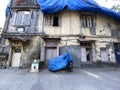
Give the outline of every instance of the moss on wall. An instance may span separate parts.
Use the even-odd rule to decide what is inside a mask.
[[[22,54],[21,67],[29,67],[34,59],[39,59],[40,57],[40,37],[36,36],[32,37],[31,37],[30,41],[23,44],[23,50]]]

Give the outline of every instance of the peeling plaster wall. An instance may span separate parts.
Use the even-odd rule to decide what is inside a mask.
[[[5,45],[6,49],[5,47],[4,52],[9,53],[8,61],[7,62],[7,66],[11,65],[13,52],[14,48],[12,47],[15,47],[20,46],[21,48],[21,52],[20,67],[24,68],[29,67],[30,67],[31,64],[34,59],[40,59],[40,53],[41,39],[39,36],[32,36],[30,40],[31,41],[25,42],[18,41],[20,42],[16,45],[12,44],[10,44],[10,42],[13,43],[11,40],[9,43],[9,40],[6,40]]]
[[[43,27],[43,15],[42,11],[38,10],[40,11],[37,11],[37,16],[38,18],[36,24],[36,28],[39,34],[40,33],[42,32],[44,28]]]
[[[115,38],[111,38],[113,37],[109,38],[102,37],[100,38],[91,38],[93,37],[89,38],[91,37],[87,38],[88,39],[96,40],[95,41],[95,47],[97,56],[96,54],[97,59],[96,57],[97,60],[101,60],[100,49],[101,48],[105,48],[107,51],[109,59],[108,61],[110,62],[114,62],[115,63],[116,62],[115,58],[114,49],[114,44],[113,46],[114,43],[112,42],[120,42],[120,41]]]
[[[78,34],[80,33],[80,24],[79,20],[80,22],[79,12],[75,11],[62,11],[64,12],[60,12],[60,26],[56,27],[50,26],[44,26],[44,29],[47,34],[52,35],[64,35],[75,34],[73,35]]]
[[[18,13],[17,14],[18,10],[14,9],[11,11],[10,21],[9,19],[9,21],[7,33],[24,34],[28,33],[29,34],[40,33],[42,31],[43,27],[43,16],[42,12],[38,9],[34,9],[28,10],[30,13],[29,17],[30,17],[28,21],[29,24],[28,25],[22,24],[23,25],[17,25],[16,22],[17,15]],[[22,32],[18,32],[17,29],[18,27],[22,27],[20,26],[24,27],[24,31]],[[19,24],[20,24],[21,21],[19,21]]]
[[[95,46],[92,47],[95,48],[96,56],[97,57],[93,56],[97,59],[96,60],[92,60],[95,62],[99,60],[101,60],[100,49],[101,48],[105,48],[108,54],[109,62],[114,62],[114,63],[116,62],[115,58],[114,49],[113,43],[116,42],[120,42],[120,39],[116,38],[111,36],[111,29],[120,29],[120,22],[104,15],[98,14],[94,14],[95,16],[95,27],[96,35],[91,35],[90,30],[89,28],[81,28],[80,15],[81,13],[77,11],[64,11],[60,12],[60,17],[61,21],[59,22],[61,22],[59,27],[55,27],[49,26],[51,27],[45,26],[44,25],[44,29],[47,34],[54,37],[54,35],[72,35],[70,34],[74,35],[81,34],[85,35],[86,39],[93,40],[95,40]],[[72,55],[74,60],[76,61],[74,62],[79,62],[80,64],[80,54],[78,54],[78,52],[80,53],[79,48],[80,50],[80,46],[79,43],[75,43],[78,41],[67,41],[68,49],[69,52],[72,52],[70,53],[74,55]],[[62,54],[66,49],[66,45],[65,41],[61,41],[60,46],[61,46],[60,49],[60,54]],[[67,39],[73,38],[72,36],[68,36],[70,37],[61,37],[62,40]],[[80,37],[74,37],[75,38],[73,39],[77,39]],[[69,51],[70,49],[71,51]]]
[[[106,16],[99,14],[97,14],[96,25],[96,34],[99,35],[107,36],[111,36],[111,29],[109,28],[113,27],[111,26],[115,24],[113,24],[114,22],[114,20]]]
[[[106,16],[100,14],[96,14],[95,22],[96,24],[95,28],[96,32],[96,35],[91,35],[90,33],[90,29],[88,28],[81,28],[80,16],[80,12],[76,11],[68,11],[64,10],[60,12],[60,26],[58,27],[48,26],[44,26],[43,23],[43,15],[41,11],[33,11],[33,19],[35,18],[39,18],[34,20],[33,21],[31,27],[30,32],[34,33],[34,30],[39,32],[38,33],[44,32],[43,31],[50,36],[53,37],[57,36],[61,38],[61,40],[59,44],[60,50],[60,55],[66,52],[70,52],[73,58],[73,60],[74,66],[78,66],[79,67],[81,63],[81,58],[80,43],[76,40],[80,38],[77,36],[71,36],[81,34],[85,35],[85,38],[90,40],[94,40],[95,41],[92,48],[93,52],[97,54],[95,56],[95,54],[93,55],[94,59],[93,62],[95,62],[99,60],[101,60],[100,52],[100,48],[106,48],[107,52],[109,56],[109,61],[112,62],[116,62],[114,53],[113,42],[120,42],[120,39],[113,37],[111,37],[111,28],[119,28],[120,23]],[[22,67],[29,67],[31,63],[35,58],[39,59],[40,57],[40,48],[45,45],[45,43],[41,38],[40,36],[33,36],[29,37],[31,38],[29,42],[26,43],[22,43],[22,53],[20,65]],[[9,53],[11,52],[12,53],[10,45],[11,44],[7,42],[9,41],[6,41],[5,46],[10,48]],[[9,29],[15,29],[10,27],[9,25]],[[8,58],[11,59],[12,55]],[[12,24],[11,22],[13,21],[10,21],[11,25]],[[66,35],[70,35],[69,36],[65,36]],[[64,36],[60,36],[63,35],[65,35]]]
[[[33,36],[35,37],[32,37],[30,41],[28,42],[30,43],[23,43],[23,50],[21,60],[21,64],[20,62],[21,67],[29,67],[34,59],[40,59],[40,55],[39,57],[40,53],[40,43],[41,45],[40,40],[41,38],[37,36]]]

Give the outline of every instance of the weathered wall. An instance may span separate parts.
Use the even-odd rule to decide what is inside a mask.
[[[81,33],[86,36],[95,36],[95,35],[91,35],[90,33],[90,29],[88,28],[82,28],[81,25],[80,17],[81,13],[77,11],[63,11],[59,13],[60,15],[60,26],[56,27],[50,26],[44,26],[44,31],[49,35],[64,35],[68,34],[66,35],[73,34],[71,35],[81,34]],[[116,29],[120,28],[120,22],[104,15],[100,14],[93,14],[95,18],[94,20],[95,24],[95,27],[96,35],[106,36],[111,36],[111,29],[115,29],[116,27]]]
[[[60,47],[60,55],[64,53],[69,52],[71,54],[73,61],[73,66],[78,67],[80,67],[81,62],[80,59],[80,52],[81,54],[80,50],[80,46],[78,45],[70,45],[66,46]]]
[[[29,10],[30,14],[29,17],[30,17],[28,21],[25,21],[29,23],[28,25],[24,25],[23,23],[23,25],[19,25],[20,21],[21,22],[20,20],[17,26],[16,23],[17,12],[19,12],[15,9],[14,11],[14,8],[11,12],[11,16],[9,21],[7,33],[12,33],[17,34],[15,33],[22,34],[28,34],[26,33],[30,34],[39,33],[42,31],[43,15],[39,9],[33,9]],[[23,27],[26,29],[22,32],[17,31],[18,26],[19,27]]]
[[[20,66],[22,67],[26,67],[31,65],[31,62],[35,59],[39,59],[40,57],[40,37],[34,36],[36,37],[31,37],[30,41],[25,43],[23,43],[23,47],[21,61]]]
[[[47,34],[52,35],[65,35],[68,34],[66,35],[73,34],[79,34],[80,32],[80,21],[79,23],[80,19],[79,16],[79,12],[75,11],[62,11],[64,12],[60,12],[60,26],[56,27],[50,26],[44,26],[44,29]]]
[[[30,39],[30,41],[25,42],[19,41],[19,39],[17,40],[16,38],[16,40],[20,42],[18,46],[21,47],[21,56],[20,67],[29,67],[31,64],[32,60],[37,58],[38,60],[40,57],[40,45],[41,47],[40,43],[41,39],[40,38],[42,37],[36,36],[31,36],[34,34],[38,34],[42,32],[43,28],[43,13],[38,9],[31,9],[30,12],[30,18],[29,22],[30,20],[29,24],[31,25],[15,25],[15,22],[17,13],[17,9],[12,9],[11,14],[10,21],[9,19],[8,29],[6,33],[8,33],[13,34],[9,37],[13,37],[12,36],[14,37],[14,35],[20,35],[18,36],[23,37],[23,35],[26,37],[29,37]],[[14,51],[14,50],[13,46],[14,47],[17,45],[12,45],[13,41],[11,40],[6,39],[5,46],[4,44],[5,49],[4,47],[4,52],[6,52],[10,55],[9,56],[7,64],[9,67],[11,64],[13,55]],[[17,27],[21,27],[19,26],[25,27],[25,31],[23,32],[17,32]],[[28,35],[30,36],[25,36],[24,34],[30,34]],[[2,52],[2,49],[1,50]]]
[[[81,32],[84,36],[85,34],[86,39],[93,40],[95,40],[95,45],[94,47],[96,51],[96,59],[95,61],[101,60],[100,49],[101,48],[105,48],[108,54],[109,60],[109,62],[116,62],[114,52],[114,48],[113,43],[116,42],[120,42],[119,38],[111,37],[111,31],[113,28],[116,29],[120,29],[119,25],[120,25],[119,21],[113,19],[104,15],[98,14],[94,14],[95,16],[95,27],[96,35],[91,35],[90,30],[89,28],[81,28],[80,16],[80,12],[76,11],[64,11],[60,12],[60,13],[60,17],[61,21],[60,26],[56,27],[49,26],[48,28],[48,26],[44,26],[44,29],[47,34],[51,36],[58,35],[74,35],[81,34]],[[80,46],[74,45],[75,43],[72,42],[72,43],[68,41],[68,43],[67,41],[68,47],[70,49],[67,49],[72,51],[70,51],[75,61],[76,60],[78,60],[74,62],[80,61],[80,55],[78,55]],[[65,46],[66,44],[64,43],[62,43],[62,47],[60,47],[60,53],[61,55],[64,51],[65,53]],[[68,36],[70,37],[67,37],[67,39],[72,38],[72,36]],[[77,39],[80,37],[76,37],[73,39]],[[64,37],[60,37],[63,39],[64,39]],[[77,52],[74,52],[75,51]]]
[[[74,66],[79,67],[81,63],[80,60],[80,45],[78,41],[77,40],[78,37],[62,37],[59,45],[60,47],[60,55],[66,52],[68,52],[72,55],[73,61]]]
[[[18,46],[21,47],[21,52],[20,67],[26,68],[24,67],[30,67],[31,64],[34,59],[39,59],[40,57],[40,43],[41,45],[40,41],[41,43],[41,38],[37,36],[31,36],[30,41],[26,42],[23,42],[19,41],[19,43],[17,45],[13,43],[16,41],[13,42],[13,41],[6,40],[4,52],[8,53],[9,55],[7,63],[7,66],[11,65],[13,54],[15,52],[13,52],[16,46],[17,48]]]
[[[60,12],[60,26],[56,27],[50,26],[43,26],[43,16],[42,12],[37,10],[33,10],[32,13],[31,21],[31,25],[30,28],[26,28],[27,32],[32,34],[35,33],[41,33],[43,31],[49,35],[47,36],[56,37],[54,36],[62,38],[59,44],[60,48],[60,55],[64,53],[65,52],[70,52],[73,58],[74,67],[75,66],[80,66],[81,62],[80,57],[81,59],[80,52],[81,54],[80,49],[81,48],[79,42],[76,40],[80,38],[76,35],[82,34],[84,35],[86,39],[93,40],[95,40],[94,44],[93,49],[95,48],[96,56],[96,60],[92,60],[95,62],[98,60],[101,60],[100,52],[100,48],[106,48],[107,52],[109,56],[109,61],[112,62],[116,62],[115,59],[113,44],[113,42],[120,42],[119,38],[111,37],[111,29],[114,28],[119,28],[120,23],[119,23],[112,19],[106,16],[99,14],[95,14],[95,19],[96,27],[95,25],[96,35],[91,35],[90,33],[90,29],[88,28],[83,28],[81,27],[80,16],[80,12],[76,11],[67,11],[65,10]],[[46,42],[42,41],[41,36],[31,36],[30,39],[30,41],[25,43],[22,43],[22,53],[20,65],[22,67],[29,67],[33,59],[37,58],[38,60],[40,57],[40,49],[45,43]],[[14,19],[14,15],[13,15],[10,20],[8,32],[11,32],[15,30],[15,28],[13,24]],[[10,43],[8,43],[4,46],[9,47],[9,56],[10,54],[11,56],[9,58],[9,63],[12,56],[11,52],[12,53]],[[15,13],[15,11],[11,12],[14,13]],[[67,36],[64,35],[69,35],[69,37]],[[7,48],[6,51],[8,50]]]

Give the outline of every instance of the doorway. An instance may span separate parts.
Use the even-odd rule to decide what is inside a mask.
[[[52,58],[54,58],[58,56],[57,53],[57,47],[46,47],[46,60],[48,60]]]
[[[114,44],[115,54],[117,64],[120,64],[120,43],[116,43]]]
[[[105,48],[100,48],[100,53],[102,62],[108,62],[108,54]]]
[[[15,67],[19,67],[20,63],[21,53],[21,49],[15,49],[13,52],[12,61],[12,65],[10,66]]]
[[[84,62],[88,62],[92,61],[92,55],[91,48],[81,47],[81,61]]]

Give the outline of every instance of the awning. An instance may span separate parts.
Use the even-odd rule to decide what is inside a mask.
[[[10,36],[11,37],[7,37],[7,39],[15,40],[19,40],[23,42],[26,42],[30,40],[30,38],[28,37],[24,37],[18,36],[14,37]]]
[[[90,42],[94,42],[95,40],[83,39],[78,39],[79,42],[83,42],[86,43]]]
[[[58,37],[44,37],[42,38],[46,41],[60,41],[62,39]]]

